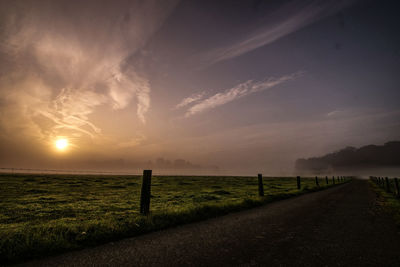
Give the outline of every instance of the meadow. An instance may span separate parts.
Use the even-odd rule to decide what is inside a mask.
[[[378,198],[377,197],[377,202],[387,210],[393,217],[397,225],[400,227],[400,192],[396,190],[395,181],[392,177],[387,180],[383,180],[378,181],[376,177],[370,177],[369,181],[371,186],[377,194]]]
[[[243,177],[153,176],[151,188],[151,213],[147,216],[139,215],[141,176],[61,175],[39,174],[0,174],[0,262],[7,262],[52,254],[128,237],[185,223],[192,222],[260,205],[276,200],[286,198],[332,186],[332,179],[327,186],[324,179],[320,178],[320,187],[316,186],[314,178],[302,178],[302,187],[298,191],[295,178],[275,177],[264,177],[265,197],[259,197],[257,177]]]

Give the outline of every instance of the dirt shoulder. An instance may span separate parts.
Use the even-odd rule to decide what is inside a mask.
[[[376,202],[376,195],[365,180],[356,180],[350,183],[325,190],[281,201],[257,208],[220,217],[197,223],[182,226],[79,251],[69,253],[45,259],[28,262],[23,265],[31,266],[86,266],[90,265],[137,266],[278,266],[398,266],[400,262],[400,233],[392,218],[383,211]]]

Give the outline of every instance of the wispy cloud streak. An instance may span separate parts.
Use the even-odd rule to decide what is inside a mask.
[[[209,110],[228,103],[251,94],[269,89],[284,82],[289,81],[295,79],[303,74],[303,72],[297,72],[292,74],[283,76],[279,78],[270,78],[266,80],[262,81],[257,81],[249,80],[225,91],[226,92],[218,93],[194,105],[187,110],[185,117],[189,117],[196,114]]]
[[[202,92],[202,93],[195,94],[189,97],[185,98],[179,103],[174,107],[177,109],[178,109],[186,106],[192,103],[196,102],[200,100],[204,97],[205,93],[206,92]]]
[[[199,56],[202,63],[202,68],[209,66],[222,61],[237,57],[278,40],[283,37],[317,21],[325,17],[335,13],[357,1],[358,0],[351,0],[347,1],[341,0],[325,0],[321,1],[292,1],[285,5],[274,14],[270,16],[276,18],[265,26],[240,40],[233,43],[233,44],[215,49],[204,53]]]

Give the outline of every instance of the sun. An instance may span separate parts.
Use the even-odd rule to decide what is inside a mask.
[[[56,140],[55,145],[57,149],[61,151],[65,150],[68,146],[69,144],[67,139],[63,138],[64,139],[60,139]]]

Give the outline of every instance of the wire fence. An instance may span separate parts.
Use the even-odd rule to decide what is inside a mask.
[[[142,175],[143,168],[133,168],[128,170],[116,171],[94,170],[87,170],[55,169],[26,168],[10,167],[0,167],[0,173],[21,173],[44,174],[81,174],[104,175]],[[227,170],[219,170],[197,169],[188,169],[190,168],[182,169],[174,169],[170,168],[166,169],[159,168],[157,169],[153,169],[153,174],[156,175],[166,175],[164,176],[173,175],[181,176],[192,175],[200,176],[203,175],[211,176],[218,175],[231,175],[235,172]]]
[[[140,175],[141,170],[139,169],[135,171],[106,171],[84,170],[76,170],[54,169],[48,169],[26,168],[18,168],[4,167],[0,167],[0,172],[5,173],[34,173],[38,174],[42,173],[47,174],[45,173],[52,174],[72,174],[70,173],[77,174],[102,174],[107,175],[107,174],[111,175],[113,174],[134,175]]]
[[[400,191],[398,178],[380,177],[370,176],[370,179],[387,192],[390,193],[394,194],[396,197],[400,198]]]

